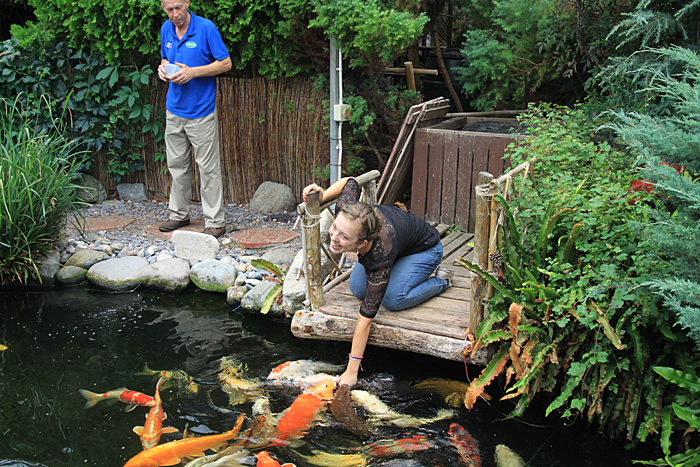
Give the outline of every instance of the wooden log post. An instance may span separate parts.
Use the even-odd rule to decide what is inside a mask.
[[[491,197],[491,199],[487,200],[489,203],[489,217],[490,221],[488,254],[487,267],[489,271],[493,271],[494,265],[490,255],[497,250],[498,218],[498,203],[495,198]],[[493,286],[488,282],[486,291],[485,298],[489,299],[493,297]]]
[[[376,180],[371,180],[365,184],[363,188],[364,192],[364,201],[371,205],[377,205],[377,187]]]
[[[322,282],[323,282],[321,263],[320,213],[320,209],[318,192],[312,191],[307,195],[303,220],[303,228],[305,229],[306,275],[310,304],[312,311],[317,311],[324,302]]]
[[[487,270],[488,264],[489,234],[490,226],[489,206],[490,208],[490,199],[483,197],[477,188],[476,211],[474,241],[474,256],[476,264],[483,270]],[[477,275],[472,275],[471,296],[470,325],[470,333],[475,334],[478,327],[484,317],[484,301],[486,290],[486,280]],[[489,184],[493,179],[493,175],[487,172],[479,172],[478,179],[478,186]]]

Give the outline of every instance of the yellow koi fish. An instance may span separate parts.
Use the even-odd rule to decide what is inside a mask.
[[[156,386],[154,399],[156,404],[150,410],[146,417],[146,421],[143,427],[134,427],[133,431],[140,436],[141,442],[144,450],[151,449],[157,445],[162,434],[169,433],[173,433],[179,431],[175,428],[171,427],[162,428],[162,423],[167,417],[162,407],[162,402],[159,391],[161,385],[164,381],[164,377],[160,377]]]
[[[183,458],[204,456],[204,451],[224,445],[228,441],[238,436],[240,426],[245,418],[245,414],[241,414],[235,426],[232,430],[220,434],[197,437],[186,438],[158,445],[148,450],[142,451],[127,462],[123,467],[150,467],[171,466],[179,464]]]
[[[525,467],[525,461],[516,453],[512,449],[502,444],[496,445],[494,458],[497,467]]]
[[[229,395],[229,404],[232,405],[242,404],[253,398],[264,396],[265,392],[261,387],[261,382],[256,380],[245,378],[242,376],[247,370],[246,365],[227,357],[222,357],[220,364],[220,371],[218,377],[220,383],[223,391]]]

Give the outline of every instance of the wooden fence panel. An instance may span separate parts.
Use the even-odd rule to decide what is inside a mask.
[[[461,128],[464,124],[459,118],[417,131],[415,145],[417,153],[414,168],[411,212],[428,221],[454,225],[461,230],[472,232],[475,224],[476,206],[474,189],[477,184],[479,172],[483,171],[499,177],[510,165],[510,160],[504,159],[506,147],[519,137],[508,134],[485,133],[454,130],[450,128]]]

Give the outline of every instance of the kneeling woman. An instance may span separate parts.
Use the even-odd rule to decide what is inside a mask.
[[[439,233],[435,228],[418,217],[395,206],[371,205],[359,201],[361,190],[355,178],[343,178],[336,182],[325,192],[315,184],[304,187],[303,200],[312,191],[319,191],[319,202],[337,197],[335,220],[329,230],[331,252],[335,254],[346,252],[358,252],[358,261],[349,278],[349,287],[354,296],[362,300],[352,342],[347,368],[337,384],[354,385],[357,381],[359,368],[369,336],[371,323],[381,305],[392,311],[402,310],[422,303],[450,287],[452,272],[439,267],[443,254]]]

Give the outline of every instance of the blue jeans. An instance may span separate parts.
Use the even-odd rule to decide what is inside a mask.
[[[393,311],[403,310],[420,304],[448,288],[448,281],[437,277],[430,277],[442,260],[443,254],[443,246],[439,241],[435,246],[424,251],[400,258],[394,263],[387,288],[382,304],[387,309]],[[358,262],[354,267],[349,280],[349,287],[354,296],[361,300],[365,298],[367,279],[365,268]]]

